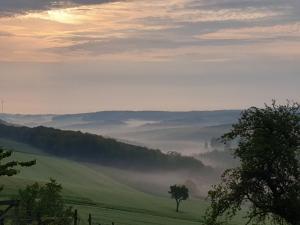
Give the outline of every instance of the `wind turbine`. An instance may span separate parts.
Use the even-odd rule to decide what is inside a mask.
[[[1,101],[2,115],[4,112],[4,100],[2,98]]]

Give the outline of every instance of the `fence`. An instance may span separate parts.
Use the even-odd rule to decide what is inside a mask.
[[[4,210],[0,212],[0,225],[5,225],[5,221],[10,219],[8,213],[11,209],[15,208],[16,212],[18,209],[19,201],[12,200],[8,200],[6,201],[0,201],[0,206],[7,206]],[[37,224],[40,225],[44,224],[42,220],[47,220],[49,221],[57,219],[68,219],[72,220],[74,225],[81,225],[81,220],[79,216],[78,215],[78,211],[76,208],[74,211],[73,217],[64,218],[52,217],[43,217],[37,221]],[[26,222],[26,224],[29,224],[35,220],[32,218],[13,218],[14,219],[14,225],[18,225],[22,223]],[[109,224],[99,223],[95,223],[93,222],[93,218],[91,213],[90,212],[87,219],[88,225],[116,225],[113,221]],[[12,222],[8,223],[11,224],[11,223]]]

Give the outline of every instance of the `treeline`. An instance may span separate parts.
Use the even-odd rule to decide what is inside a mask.
[[[199,161],[191,157],[183,156],[176,154],[165,154],[158,150],[149,149],[145,147],[138,146],[120,142],[114,139],[104,137],[87,133],[83,133],[79,131],[67,131],[51,128],[41,126],[34,128],[15,126],[1,123],[0,126],[0,137],[9,139],[28,144],[41,149],[45,152],[49,154],[74,160],[84,162],[88,162],[123,168],[134,169],[157,170],[172,170],[179,169],[198,170],[204,168],[204,165]]]

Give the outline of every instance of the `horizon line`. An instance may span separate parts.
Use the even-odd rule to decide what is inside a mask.
[[[195,109],[191,110],[150,110],[152,109],[146,110],[106,110],[94,111],[84,112],[64,113],[8,113],[0,113],[0,117],[2,115],[14,115],[33,116],[51,116],[70,115],[89,114],[101,113],[108,112],[159,112],[182,113],[201,112],[208,112],[227,111],[241,111],[245,109],[237,109],[231,108],[233,109],[218,109],[200,110]]]

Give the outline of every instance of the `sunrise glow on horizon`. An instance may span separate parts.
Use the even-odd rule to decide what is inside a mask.
[[[84,1],[77,0],[63,1],[46,0],[38,4],[31,0],[16,3],[12,0],[0,1],[0,98],[5,101],[7,113],[66,113],[105,110],[199,110],[244,108],[253,105],[260,105],[275,98],[282,102],[288,99],[299,101],[300,67],[300,2],[291,0],[284,1],[205,0],[193,0],[149,1],[143,0],[121,1],[98,0]]]

